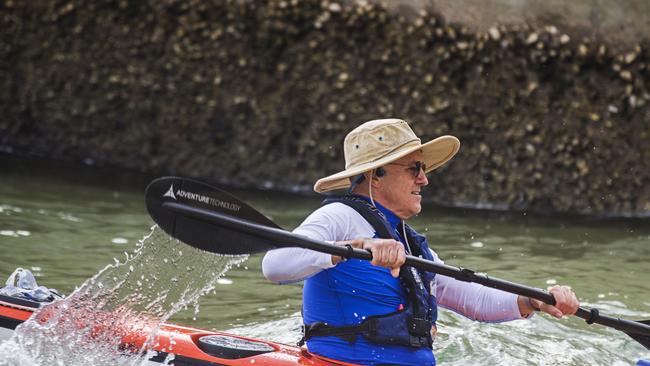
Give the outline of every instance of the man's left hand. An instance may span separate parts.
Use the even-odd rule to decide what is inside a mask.
[[[548,291],[555,299],[556,304],[554,306],[535,299],[530,299],[530,303],[541,311],[557,318],[561,318],[565,315],[575,314],[579,307],[579,303],[575,294],[570,287],[555,285]]]

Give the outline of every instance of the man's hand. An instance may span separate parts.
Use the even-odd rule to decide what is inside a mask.
[[[555,306],[549,305],[539,300],[520,297],[520,308],[522,315],[526,315],[530,313],[534,310],[539,310],[557,318],[561,318],[565,315],[570,315],[575,313],[579,307],[579,303],[575,294],[570,287],[555,285],[548,291],[555,298],[556,304]]]
[[[369,250],[372,254],[373,258],[371,264],[378,266],[389,268],[393,277],[398,277],[400,268],[404,263],[406,258],[404,247],[400,242],[392,239],[355,239],[355,240],[335,242],[338,245],[344,245],[348,244],[355,248]],[[335,265],[343,260],[338,256],[332,256],[332,263]]]

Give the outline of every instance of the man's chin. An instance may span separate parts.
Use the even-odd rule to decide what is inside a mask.
[[[413,206],[413,210],[411,210],[410,215],[407,217],[410,218],[417,215],[421,212],[422,206],[421,208],[421,204],[417,203],[419,204],[417,204]]]

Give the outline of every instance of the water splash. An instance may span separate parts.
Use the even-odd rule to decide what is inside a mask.
[[[135,250],[122,261],[116,259],[114,264],[108,265],[78,288],[67,298],[45,306],[17,328],[11,339],[0,345],[0,366],[44,366],[56,365],[133,366],[145,364],[151,355],[150,346],[155,344],[158,327],[173,314],[189,305],[197,306],[197,301],[201,296],[214,289],[218,279],[233,266],[246,260],[248,256],[230,256],[208,255],[204,252],[185,245],[170,237],[155,225],[150,233],[140,240]]]

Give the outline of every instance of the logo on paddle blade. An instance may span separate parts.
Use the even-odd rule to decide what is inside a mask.
[[[217,198],[204,195],[192,192],[190,192],[180,189],[174,192],[174,188],[173,183],[165,194],[163,194],[163,197],[169,197],[175,200],[178,200],[177,196],[181,198],[181,201],[190,200],[209,205],[219,208],[237,212],[241,209],[241,206],[236,203],[224,201]]]
[[[164,197],[170,197],[174,199],[174,200],[178,200],[177,199],[174,193],[173,184],[172,184],[169,189],[163,196]]]

